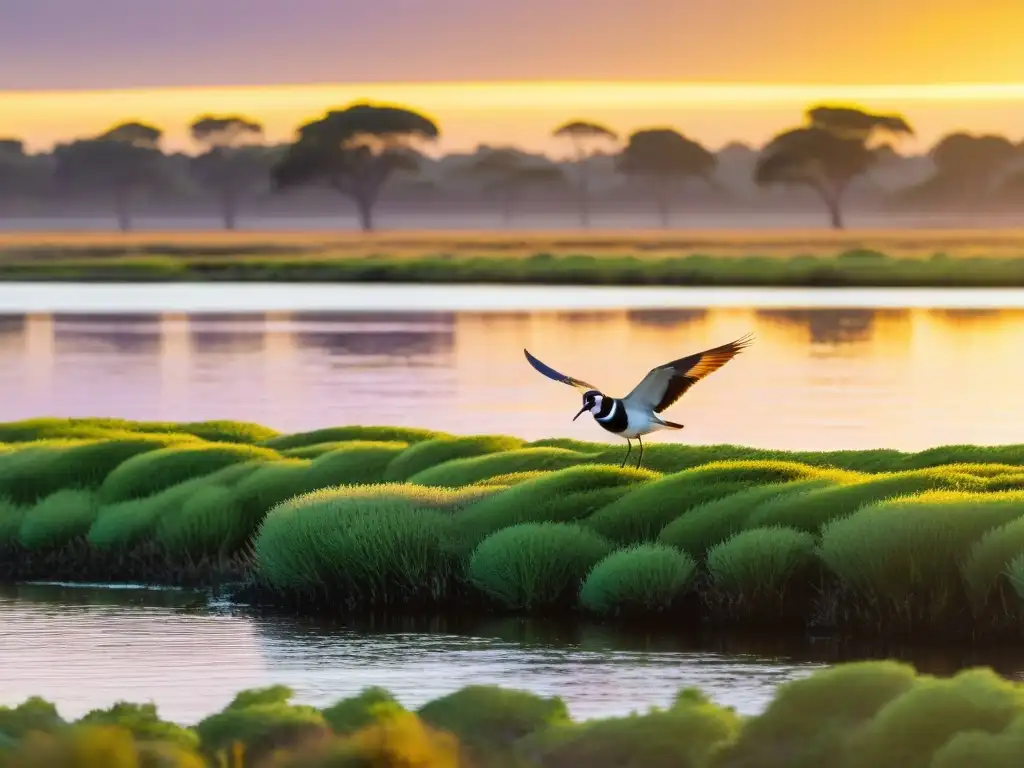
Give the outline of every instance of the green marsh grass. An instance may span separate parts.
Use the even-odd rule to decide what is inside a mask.
[[[624,545],[657,540],[663,528],[683,514],[700,505],[756,485],[791,481],[820,475],[820,470],[799,463],[778,461],[722,461],[668,475],[638,488],[587,518],[587,525],[606,538]]]
[[[827,524],[823,529],[819,555],[826,566],[856,596],[858,609],[876,619],[923,625],[949,619],[965,608],[967,600],[959,566],[973,546],[987,532],[1024,516],[1024,493],[1014,492],[975,494],[945,491],[934,491],[914,497],[892,499],[865,507],[851,515]]]
[[[482,540],[495,531],[523,522],[574,522],[585,518],[596,511],[620,498],[637,485],[658,478],[658,474],[649,471],[596,465],[583,465],[532,477],[473,505],[458,515],[453,521],[452,531],[453,545],[461,555],[468,555]]]
[[[444,546],[450,518],[445,512],[396,498],[350,497],[343,489],[310,493],[276,506],[265,518],[255,539],[254,554],[260,580],[271,588],[298,597],[326,598],[348,606],[380,606],[442,602],[449,594],[455,569],[453,559]]]
[[[20,528],[27,510],[26,506],[19,505],[5,497],[0,497],[0,553],[7,551],[19,545]]]
[[[521,449],[525,443],[516,437],[483,435],[467,437],[440,437],[423,441],[411,446],[394,459],[387,469],[384,479],[391,481],[404,481],[420,473],[456,459],[463,459]]]
[[[233,443],[207,443],[200,445],[183,444],[148,452],[127,460],[109,474],[99,490],[101,498],[108,504],[151,496],[186,480],[209,475],[229,465],[261,459],[270,461],[281,457],[274,450]]]
[[[348,442],[357,441],[380,442],[401,442],[412,444],[442,436],[439,432],[423,429],[399,427],[357,426],[344,426],[318,429],[313,431],[289,434],[272,437],[263,441],[260,445],[279,451],[311,446],[327,442]]]
[[[745,529],[749,520],[761,506],[779,499],[792,497],[815,490],[834,486],[836,481],[829,477],[813,477],[807,479],[749,487],[699,505],[681,515],[664,527],[658,537],[659,541],[686,552],[699,559],[704,559],[708,550]]]
[[[524,448],[500,453],[448,461],[436,467],[422,471],[408,478],[409,482],[425,485],[452,487],[466,485],[500,476],[527,471],[555,471],[591,461],[591,457],[574,451],[556,448]]]
[[[1010,522],[986,532],[971,548],[961,565],[961,571],[971,599],[976,608],[984,609],[994,594],[1003,595],[999,587],[1006,577],[1007,569],[1015,558],[1024,554],[1024,516]]]
[[[775,622],[790,619],[806,619],[806,605],[800,604],[799,597],[817,582],[814,572],[818,569],[815,537],[805,532],[779,526],[748,529],[714,546],[708,551],[706,565],[712,584],[709,597],[717,614],[734,619]]]
[[[359,440],[351,442],[344,447],[324,453],[312,460],[309,470],[309,481],[317,488],[346,484],[377,483],[384,481],[388,465],[408,448],[408,443],[395,441],[367,441]]]
[[[892,498],[911,495],[938,489],[977,491],[984,490],[985,483],[972,474],[950,472],[940,468],[864,477],[835,486],[811,490],[796,496],[786,495],[760,505],[747,520],[748,526],[764,526],[779,525],[798,529],[817,534],[825,524],[852,514],[863,506]]]
[[[102,550],[127,550],[152,539],[163,516],[178,515],[192,495],[209,486],[230,486],[242,482],[261,468],[262,458],[252,461],[229,464],[215,471],[174,484],[152,495],[103,505],[87,536],[90,544]]]
[[[22,520],[18,534],[18,541],[25,549],[38,552],[58,550],[75,540],[87,535],[99,512],[99,501],[93,491],[64,489],[49,495],[27,510]]]
[[[599,616],[634,616],[649,617],[670,612],[693,586],[697,572],[697,565],[690,556],[674,548],[660,544],[641,544],[614,551],[596,564],[586,577],[580,592],[580,604],[587,610]]]
[[[506,609],[542,609],[574,604],[584,579],[591,568],[612,550],[612,545],[599,535],[579,525],[564,523],[523,523],[499,530],[482,541],[473,553],[468,566],[468,579],[476,588]]]

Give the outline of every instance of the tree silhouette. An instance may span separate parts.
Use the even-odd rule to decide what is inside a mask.
[[[957,187],[962,194],[975,199],[984,197],[989,194],[1007,172],[1011,171],[1015,162],[1021,154],[1016,146],[1005,137],[996,135],[974,135],[966,133],[954,133],[941,139],[931,153],[938,177]]]
[[[503,222],[507,225],[511,224],[515,208],[523,191],[530,186],[547,186],[564,184],[566,180],[564,174],[560,168],[546,159],[542,162],[514,150],[501,148],[490,150],[481,154],[468,166],[464,169],[464,174],[481,178],[485,181],[483,189],[485,193],[496,193],[501,197]]]
[[[603,144],[609,144],[618,140],[617,134],[610,129],[598,123],[576,120],[565,123],[552,132],[555,137],[569,139],[573,145],[577,175],[579,208],[581,225],[586,228],[590,226],[589,177],[587,162],[593,155],[595,148]]]
[[[373,231],[373,210],[383,188],[396,170],[416,170],[417,164],[414,155],[409,152],[417,143],[436,139],[440,132],[434,122],[419,113],[399,107],[359,103],[342,110],[329,112],[323,117],[300,127],[298,140],[290,146],[284,158],[273,167],[271,176],[274,189],[281,190],[310,183],[325,182],[339,192],[350,197],[355,202],[363,231]]]
[[[671,198],[674,188],[682,181],[688,178],[698,178],[708,181],[716,166],[716,157],[698,143],[669,128],[655,128],[637,131],[630,136],[627,144],[618,159],[618,170],[626,175],[647,179],[651,186],[662,226],[669,226]]]
[[[96,138],[75,141],[69,144],[57,146],[54,151],[54,181],[58,186],[81,190],[100,190],[112,196],[119,227],[123,232],[132,229],[131,200],[138,190],[154,188],[162,178],[164,171],[163,163],[164,157],[159,148],[162,132],[156,128],[139,122],[128,122],[117,125]]]
[[[828,208],[833,229],[843,229],[842,200],[851,182],[868,171],[881,155],[880,148],[871,145],[871,141],[879,134],[888,134],[896,137],[913,133],[908,123],[899,115],[877,115],[854,108],[825,106],[808,109],[806,116],[808,125],[786,131],[776,136],[764,147],[755,167],[754,178],[756,184],[763,187],[780,184],[804,186],[811,188],[819,195]]]
[[[194,141],[206,151],[191,160],[191,171],[200,184],[216,193],[219,198],[224,229],[236,230],[239,198],[243,191],[266,177],[269,169],[264,161],[267,154],[263,148],[256,145],[262,142],[264,128],[259,123],[237,115],[222,116],[202,115],[190,125],[190,132]]]

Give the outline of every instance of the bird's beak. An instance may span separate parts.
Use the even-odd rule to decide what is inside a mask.
[[[577,414],[573,417],[573,421],[574,421],[587,410],[587,406],[584,405]]]

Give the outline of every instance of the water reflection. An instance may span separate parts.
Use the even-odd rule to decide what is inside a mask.
[[[626,393],[653,364],[754,331],[758,342],[743,356],[688,393],[671,414],[687,430],[665,437],[699,444],[728,442],[770,447],[820,449],[891,447],[913,450],[943,443],[1017,443],[1024,404],[1017,395],[1024,383],[1024,360],[1017,354],[1024,331],[1024,310],[707,308],[552,312],[276,312],[259,314],[37,315],[0,317],[0,420],[49,415],[195,420],[232,418],[262,422],[286,431],[354,423],[399,424],[466,433],[514,433],[530,439],[558,436],[597,440],[611,439],[587,420],[571,421],[576,395],[541,378],[521,360],[524,346],[557,367],[614,393]]]

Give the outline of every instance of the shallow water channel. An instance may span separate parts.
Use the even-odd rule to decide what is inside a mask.
[[[608,716],[668,703],[680,688],[698,686],[720,703],[752,715],[765,707],[777,685],[837,661],[892,656],[912,661],[922,670],[945,675],[965,666],[989,664],[1006,676],[1023,677],[1024,650],[862,648],[825,638],[782,639],[635,631],[590,624],[557,625],[501,618],[466,621],[423,619],[331,624],[265,616],[201,592],[116,587],[31,584],[0,587],[0,704],[15,704],[34,694],[55,702],[67,718],[122,700],[155,702],[164,717],[189,724],[224,706],[240,689],[282,683],[293,687],[298,701],[322,706],[373,685],[386,687],[410,708],[470,684],[496,684],[564,697],[576,718]]]

